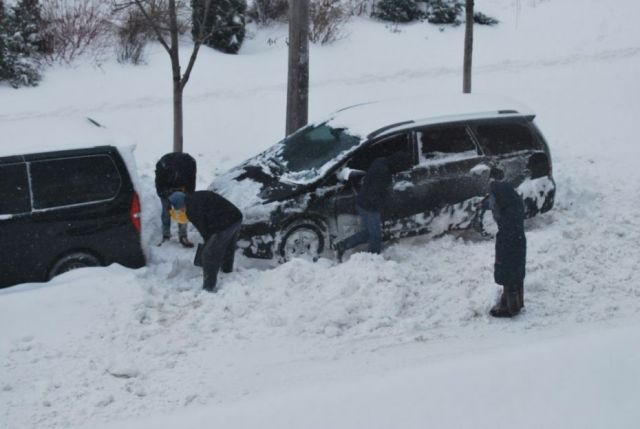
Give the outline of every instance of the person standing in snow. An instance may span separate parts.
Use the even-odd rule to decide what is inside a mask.
[[[408,169],[412,163],[411,155],[406,152],[397,152],[387,157],[376,158],[369,167],[364,177],[362,186],[356,197],[356,207],[361,219],[361,230],[355,234],[337,243],[336,248],[337,258],[340,263],[345,251],[364,243],[369,243],[369,252],[377,254],[381,253],[382,247],[382,210],[390,195],[393,174]],[[340,180],[348,181],[350,175],[363,173],[358,171],[345,168],[339,175]]]
[[[487,201],[488,205],[498,226],[498,232],[496,236],[495,251],[494,280],[504,288],[499,302],[490,310],[490,314],[495,317],[512,317],[518,314],[524,305],[523,296],[523,284],[525,276],[526,260],[526,239],[524,231],[524,205],[521,197],[511,185],[504,181],[502,171],[494,168],[491,172],[490,193]]]
[[[237,207],[220,195],[211,191],[198,191],[191,193],[176,192],[167,197],[175,212],[178,222],[191,222],[202,236],[204,241],[198,263],[203,267],[203,289],[209,292],[217,292],[217,278],[220,267],[225,274],[231,272],[233,268],[237,239],[243,216]]]
[[[196,176],[196,162],[194,158],[186,153],[173,152],[166,154],[160,158],[155,167],[155,179],[156,191],[161,201],[162,240],[159,245],[170,239],[171,224],[169,196],[176,191],[188,192],[190,193],[195,191]],[[190,248],[195,245],[187,239],[187,224],[178,223],[178,228],[179,242],[185,247]]]

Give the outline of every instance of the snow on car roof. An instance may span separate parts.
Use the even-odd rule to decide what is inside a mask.
[[[480,94],[433,94],[416,97],[371,102],[357,105],[340,110],[331,115],[327,124],[334,128],[347,128],[351,134],[363,138],[373,132],[390,125],[397,124],[400,128],[402,123],[434,123],[464,119],[487,117],[504,116],[506,112],[519,115],[532,115],[532,110],[518,102],[499,96]]]
[[[92,123],[89,118],[79,116],[75,117],[45,117],[27,118],[19,120],[5,121],[0,120],[0,128],[2,132],[2,140],[0,144],[0,156],[7,156],[92,147],[98,146],[109,145],[120,147],[133,145],[128,139],[117,135],[103,126]]]

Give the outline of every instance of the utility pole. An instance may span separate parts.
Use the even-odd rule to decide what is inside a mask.
[[[308,118],[309,69],[309,0],[289,0],[289,44],[286,126],[286,136],[307,124]]]
[[[474,0],[466,0],[466,5],[465,9],[466,13],[465,34],[464,49],[463,78],[463,93],[471,93],[472,69],[473,38],[474,14]]]

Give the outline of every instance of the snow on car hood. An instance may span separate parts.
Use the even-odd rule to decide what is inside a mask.
[[[230,170],[217,177],[210,186],[209,189],[222,195],[238,207],[243,213],[246,220],[251,221],[267,220],[270,214],[280,201],[299,192],[300,186],[280,180],[278,172],[271,167],[265,157],[261,154]]]

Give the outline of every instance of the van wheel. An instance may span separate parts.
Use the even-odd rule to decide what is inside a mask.
[[[94,256],[87,253],[79,252],[67,255],[58,260],[53,266],[49,272],[48,280],[49,280],[56,276],[74,269],[88,267],[101,266],[100,261]]]
[[[278,252],[283,263],[294,258],[307,258],[316,261],[320,255],[324,251],[325,239],[325,235],[323,231],[314,221],[308,220],[302,220],[293,223],[283,230]]]

